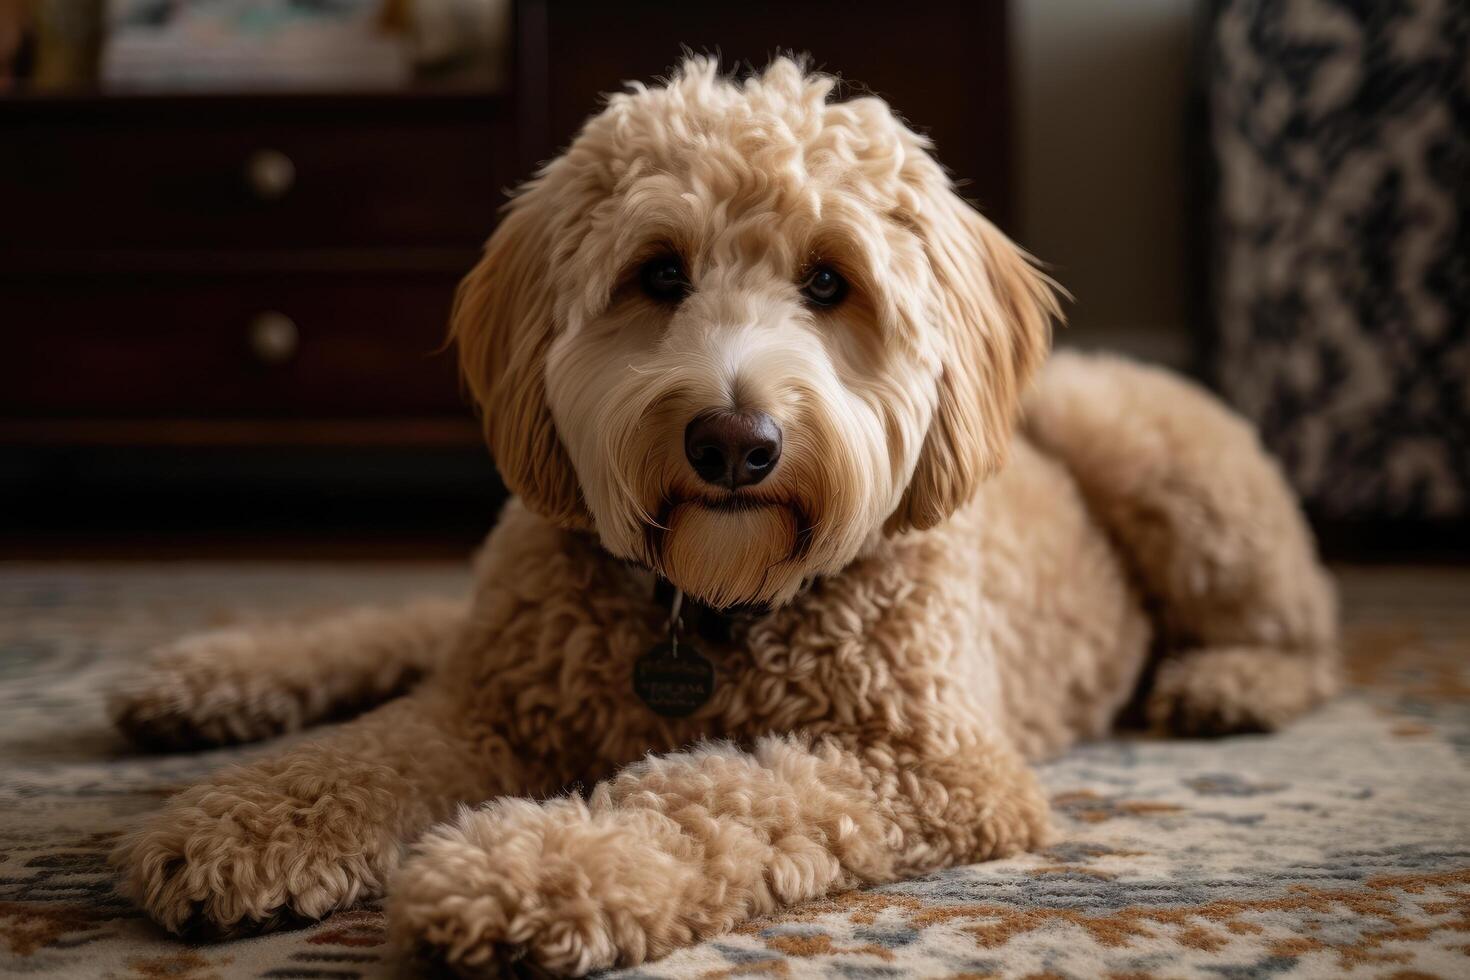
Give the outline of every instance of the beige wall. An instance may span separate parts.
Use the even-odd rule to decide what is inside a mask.
[[[1053,273],[1075,296],[1063,342],[1113,347],[1178,364],[1191,349],[1186,317],[1183,115],[1194,8],[1192,0],[1012,0],[1017,103],[1018,236],[1026,247],[1052,267]]]

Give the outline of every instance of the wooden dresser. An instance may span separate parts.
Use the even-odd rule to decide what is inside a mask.
[[[350,97],[110,97],[1,100],[0,186],[8,189],[0,245],[0,439],[9,444],[371,444],[474,443],[476,430],[459,397],[451,356],[438,354],[455,283],[470,265],[493,223],[501,189],[513,179],[505,101],[491,96],[367,95]]]

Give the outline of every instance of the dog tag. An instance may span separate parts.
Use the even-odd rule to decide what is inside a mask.
[[[635,662],[633,673],[633,690],[653,712],[666,717],[681,718],[690,715],[710,700],[715,688],[716,680],[713,664],[689,644],[658,643]]]

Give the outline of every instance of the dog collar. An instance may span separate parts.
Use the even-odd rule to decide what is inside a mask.
[[[746,604],[719,609],[683,592],[662,576],[655,576],[654,601],[660,608],[674,610],[672,615],[682,619],[685,635],[693,635],[710,644],[727,645],[736,640],[744,629],[770,612],[770,608],[763,604]]]
[[[661,576],[655,576],[654,602],[669,611],[664,638],[655,643],[633,664],[632,689],[651,711],[666,717],[682,718],[694,713],[709,702],[718,683],[714,664],[699,651],[697,640],[719,647],[736,643],[753,622],[770,613],[770,606],[752,604],[719,609],[690,596]]]

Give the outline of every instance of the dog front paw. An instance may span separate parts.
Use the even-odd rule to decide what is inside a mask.
[[[496,976],[525,973],[580,976],[598,969],[639,963],[692,940],[685,901],[693,876],[689,866],[659,844],[671,832],[663,816],[612,811],[593,812],[579,799],[561,799],[539,805],[525,800],[503,800],[478,810],[462,812],[458,820],[427,833],[394,878],[389,890],[389,928],[399,946],[418,959],[465,976]]]
[[[153,652],[145,666],[120,679],[107,696],[107,710],[115,726],[134,743],[155,751],[180,751],[260,740],[299,727],[302,710],[300,693],[256,674],[233,672],[229,665],[257,662],[260,641],[255,632],[244,629],[222,629],[185,637]]]
[[[122,840],[110,859],[120,873],[119,889],[162,926],[174,933],[214,937],[251,934],[294,922],[312,920],[376,894],[398,859],[398,843],[391,831],[395,806],[392,787],[381,786],[381,767],[369,770],[340,763],[340,769],[293,766],[274,771],[257,767],[235,770],[214,782],[194,786],[175,797],[143,827]]]

